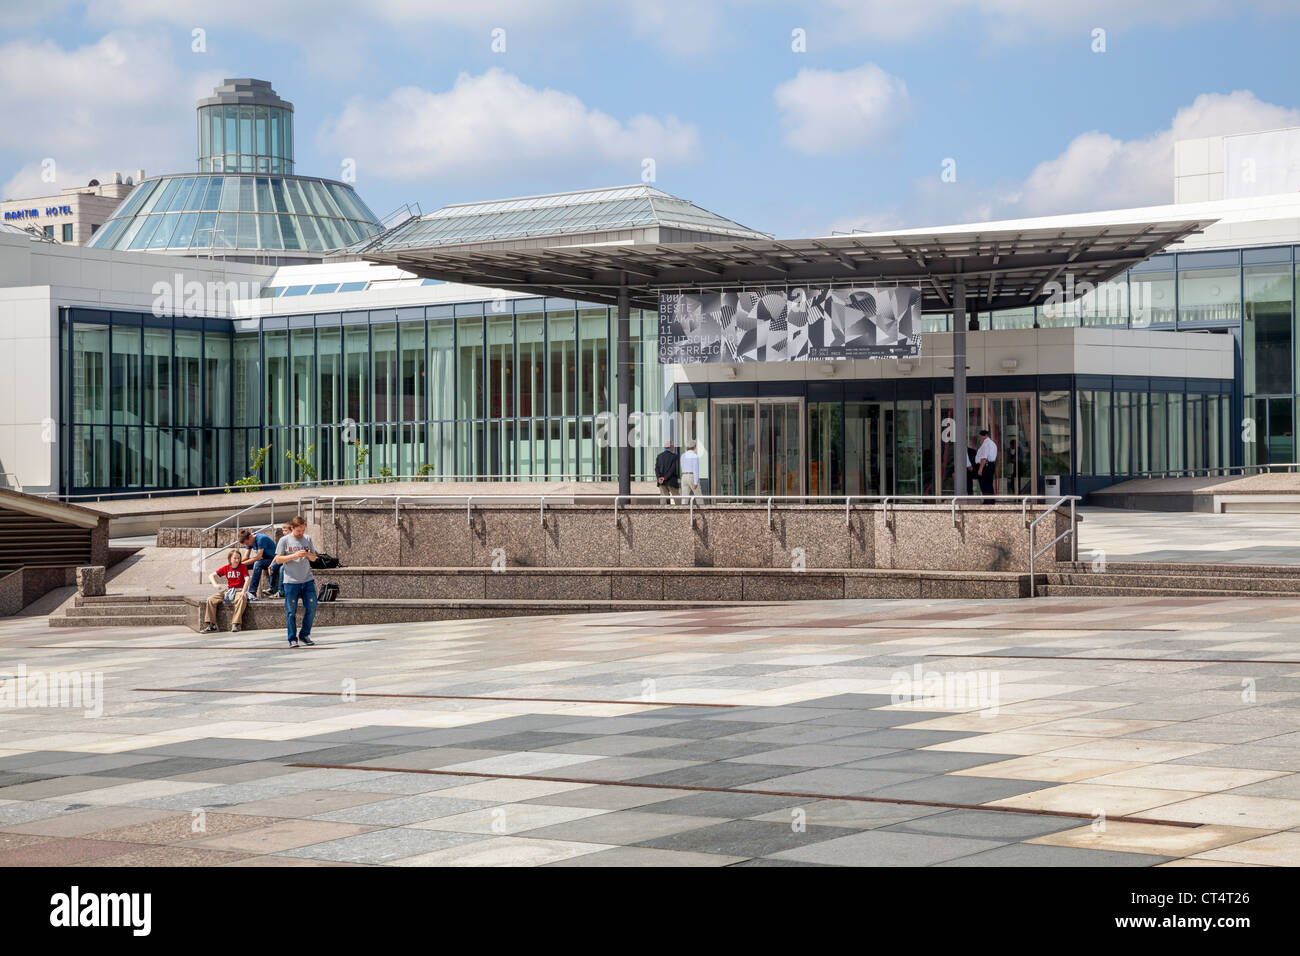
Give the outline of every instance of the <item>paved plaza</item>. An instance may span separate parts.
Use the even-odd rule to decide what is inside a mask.
[[[0,865],[158,866],[365,865],[728,865],[1149,866],[1294,865],[1300,854],[1300,600],[1043,600],[843,602],[685,611],[659,615],[598,615],[320,630],[318,647],[291,651],[271,631],[201,638],[190,630],[50,630],[39,617],[0,624],[4,669],[19,672],[0,691]],[[51,683],[57,671],[84,675],[85,683]]]

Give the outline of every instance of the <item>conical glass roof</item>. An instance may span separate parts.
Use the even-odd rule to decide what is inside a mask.
[[[378,235],[383,227],[350,186],[335,181],[311,177],[242,173],[164,175],[141,182],[86,245],[96,248],[193,254],[197,252],[323,254]]]

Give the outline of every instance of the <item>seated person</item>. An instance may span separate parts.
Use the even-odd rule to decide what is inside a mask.
[[[251,578],[249,600],[256,600],[261,596],[260,585],[263,572],[268,572],[268,592],[274,594],[278,589],[280,566],[274,562],[276,542],[270,535],[245,529],[240,532],[239,543],[245,550],[244,559],[251,569]]]
[[[217,616],[223,602],[233,605],[231,632],[242,630],[242,619],[247,608],[250,579],[249,569],[239,549],[233,549],[228,552],[228,563],[209,576],[211,581],[219,590],[205,601],[204,621],[200,633],[210,633],[217,631]]]

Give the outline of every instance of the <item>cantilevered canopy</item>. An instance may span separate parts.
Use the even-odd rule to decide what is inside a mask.
[[[1135,219],[1118,221],[1111,212],[976,225],[786,240],[732,240],[685,243],[569,246],[526,249],[459,250],[445,246],[376,250],[361,254],[367,260],[394,265],[422,277],[506,290],[615,304],[620,283],[626,282],[633,307],[656,308],[658,293],[678,290],[774,287],[811,283],[826,285],[897,283],[922,287],[924,311],[950,311],[955,278],[965,280],[967,303],[983,311],[1028,306],[1045,299],[1049,283],[1073,276],[1074,285],[1103,282],[1216,221],[1212,219]]]

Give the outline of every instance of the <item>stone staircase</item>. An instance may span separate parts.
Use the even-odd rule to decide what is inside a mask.
[[[1103,570],[1094,570],[1087,561],[1060,564],[1055,570],[1039,575],[1038,595],[1045,596],[1096,597],[1106,596],[1123,597],[1278,597],[1300,599],[1300,566],[1277,566],[1156,562],[1108,562]]]
[[[51,615],[48,622],[51,627],[109,627],[188,626],[193,615],[192,609],[183,596],[117,595],[86,597],[78,595],[62,613]]]

